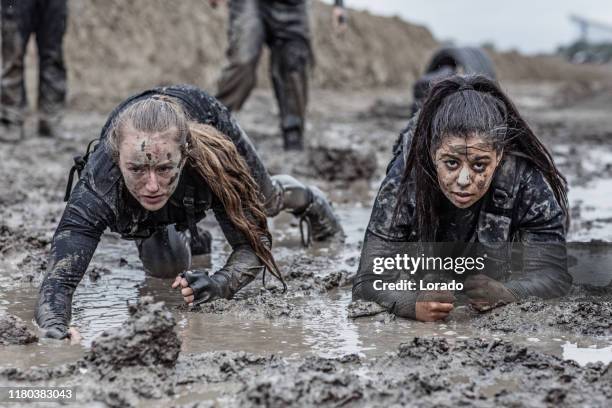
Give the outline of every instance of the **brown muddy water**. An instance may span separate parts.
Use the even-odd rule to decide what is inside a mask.
[[[360,247],[374,197],[388,160],[392,143],[406,121],[401,114],[408,105],[398,91],[381,91],[370,94],[340,95],[316,91],[308,129],[312,144],[360,150],[377,159],[378,165],[372,180],[323,181],[312,173],[306,154],[278,155],[280,147],[272,98],[265,92],[256,93],[238,119],[252,137],[271,172],[290,172],[329,193],[347,234],[346,243],[302,249],[296,222],[287,214],[270,221],[275,239],[275,255],[288,280],[289,292],[281,295],[278,284],[268,276],[266,291],[258,279],[230,301],[220,300],[189,311],[167,281],[144,276],[134,244],[105,233],[86,275],[74,295],[72,323],[84,337],[78,345],[43,339],[28,345],[0,346],[0,385],[65,384],[81,387],[80,403],[119,406],[179,406],[193,403],[230,405],[383,405],[425,401],[423,406],[468,398],[475,405],[512,405],[522,401],[521,393],[540,395],[530,406],[574,402],[602,406],[611,389],[598,385],[585,395],[578,396],[591,378],[611,378],[612,334],[604,319],[612,319],[609,270],[587,284],[598,286],[594,293],[578,287],[570,299],[560,302],[531,301],[482,317],[460,305],[445,323],[424,323],[402,320],[382,312],[356,319],[349,318],[350,279],[357,269]],[[71,156],[83,150],[87,140],[95,137],[105,116],[73,112],[67,117],[67,136],[58,142],[31,138],[15,146],[1,145],[0,165],[7,176],[2,182],[0,248],[0,311],[20,317],[33,330],[33,310],[50,240],[64,205],[61,200]],[[600,102],[595,106],[588,100],[550,110],[534,88],[510,87],[531,122],[553,152],[555,159],[569,179],[572,216],[571,241],[612,241],[612,143],[611,97],[596,96]],[[155,381],[142,380],[148,387],[158,388],[158,393],[136,392],[132,373],[123,380],[131,389],[123,399],[112,393],[112,381],[97,384],[93,372],[83,366],[65,375],[47,373],[80,360],[103,331],[113,331],[129,319],[128,308],[145,295],[165,303],[174,317],[182,349],[173,374]],[[201,224],[213,233],[213,259],[198,261],[212,271],[221,266],[229,250],[211,215]],[[533,362],[548,380],[532,379],[533,370],[520,379],[507,374],[504,367],[523,355],[511,369],[521,373]],[[578,379],[563,393],[563,380],[556,376],[559,370]],[[488,357],[499,364],[471,372]],[[413,393],[398,378],[421,384]],[[544,84],[541,95],[550,95],[553,84]],[[44,372],[43,380],[34,374]]]

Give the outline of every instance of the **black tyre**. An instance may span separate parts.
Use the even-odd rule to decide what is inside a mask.
[[[483,75],[493,80],[497,80],[494,64],[489,57],[482,49],[474,47],[445,47],[438,50],[432,57],[424,73],[413,85],[413,103],[411,109],[411,116],[417,112],[428,93],[433,83],[454,74],[476,74]]]
[[[445,67],[451,67],[456,73],[463,74],[479,74],[484,75],[494,80],[497,80],[494,64],[486,53],[482,49],[474,47],[445,47],[437,51],[433,56],[424,74],[433,73]]]

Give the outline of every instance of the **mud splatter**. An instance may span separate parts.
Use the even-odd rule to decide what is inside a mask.
[[[94,282],[98,281],[103,275],[107,275],[111,273],[111,271],[107,268],[101,265],[90,265],[88,269],[87,273],[91,281]]]
[[[179,176],[181,174],[177,172],[170,178],[168,185],[169,185],[169,190],[174,191],[174,190],[176,187],[174,184]]]

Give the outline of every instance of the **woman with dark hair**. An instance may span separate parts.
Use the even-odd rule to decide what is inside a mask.
[[[375,301],[397,315],[423,321],[433,321],[445,318],[454,307],[455,295],[448,287],[419,284],[406,291],[406,286],[382,284],[401,282],[406,271],[392,263],[381,273],[380,260],[406,254],[417,257],[430,250],[439,255],[484,255],[482,267],[458,276],[465,296],[475,309],[483,311],[531,296],[546,298],[558,297],[566,293],[573,280],[567,271],[565,238],[568,221],[566,181],[556,167],[550,154],[523,119],[514,105],[493,80],[480,76],[453,76],[439,82],[433,86],[419,113],[408,124],[376,199],[365,237],[358,273],[353,286],[353,298]],[[512,243],[522,244],[522,273],[510,272]],[[439,270],[432,272],[421,269],[419,274],[408,276],[426,281],[441,277]]]
[[[83,276],[104,230],[109,228],[126,239],[135,239],[146,274],[162,278],[176,278],[173,287],[180,288],[185,301],[190,304],[231,297],[255,278],[258,273],[266,270],[283,281],[271,252],[271,237],[265,216],[274,216],[284,209],[292,212],[309,226],[308,236],[319,241],[342,235],[342,230],[325,197],[316,187],[307,187],[288,175],[270,177],[249,139],[230,115],[229,111],[213,98],[195,87],[174,86],[149,90],[128,99],[115,109],[102,130],[98,145],[89,158],[80,179],[71,194],[52,243],[50,268],[41,285],[35,318],[48,337],[61,338],[78,334],[74,328],[69,329],[72,295]],[[189,271],[192,252],[209,252],[210,242],[203,242],[195,225],[212,209],[233,251],[223,268],[210,276],[203,271]]]

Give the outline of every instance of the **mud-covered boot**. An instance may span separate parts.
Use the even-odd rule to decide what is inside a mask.
[[[209,255],[211,252],[212,235],[209,231],[202,229],[198,227],[198,232],[197,236],[192,236],[192,234],[189,234],[190,240],[190,247],[192,256]]]
[[[298,129],[287,130],[283,131],[284,150],[289,151],[289,150],[300,151],[304,149],[302,132]]]
[[[312,199],[308,207],[300,213],[296,213],[296,216],[300,217],[300,230],[302,237],[302,242],[307,246],[312,240],[317,241],[324,241],[332,238],[336,238],[343,241],[345,237],[344,232],[337,217],[333,211],[330,203],[326,198],[322,191],[312,185],[308,187],[312,194]]]

